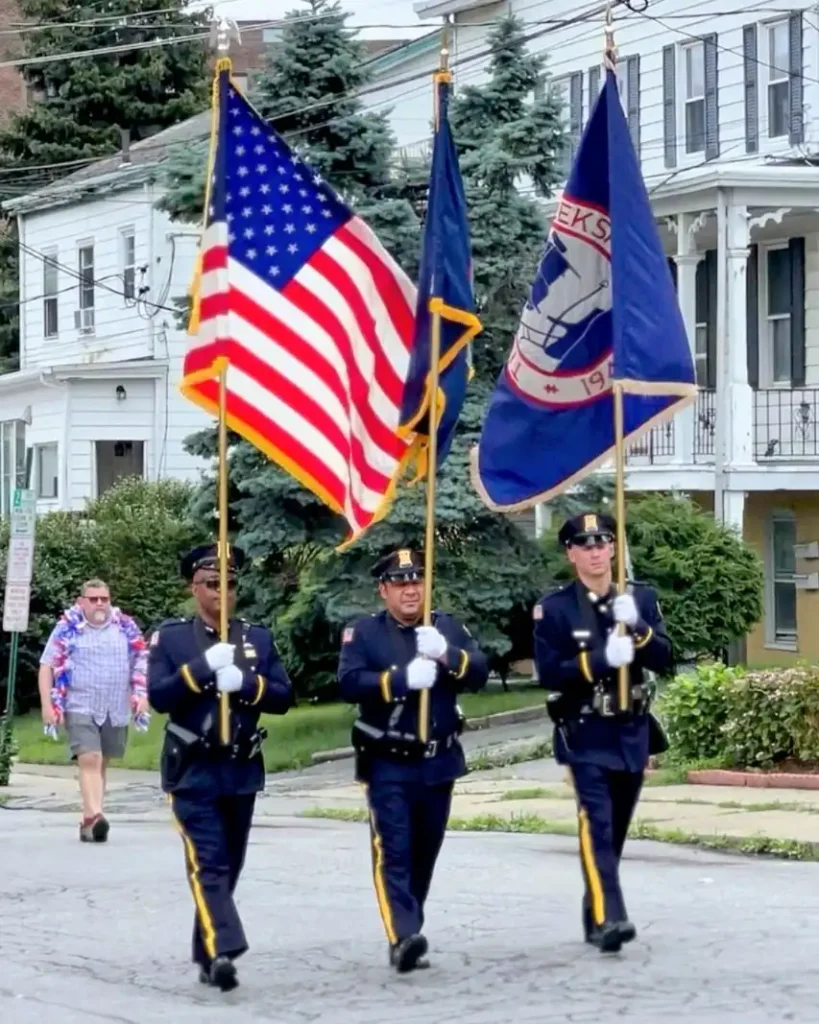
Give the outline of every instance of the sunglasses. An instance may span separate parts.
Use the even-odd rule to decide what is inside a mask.
[[[605,547],[612,542],[611,536],[606,534],[588,536],[581,541],[576,540],[572,542],[572,546],[588,549],[601,548]]]
[[[204,586],[207,590],[216,591],[220,590],[220,580],[217,578],[211,578],[200,581],[200,585]],[[228,579],[227,584],[228,590],[232,591],[236,589],[237,584],[235,579]]]
[[[105,604],[109,602],[110,598],[105,596],[85,596],[85,601],[86,599],[89,603],[98,604]]]

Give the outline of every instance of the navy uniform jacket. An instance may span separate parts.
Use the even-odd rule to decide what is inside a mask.
[[[417,655],[415,626],[402,626],[385,609],[378,613],[358,619],[344,631],[338,669],[338,679],[343,699],[359,705],[359,721],[376,729],[417,737],[420,693],[407,687],[406,667]],[[429,741],[439,741],[439,749],[435,756],[412,762],[374,758],[373,771],[380,780],[417,781],[433,785],[453,780],[466,772],[465,756],[456,737],[463,727],[456,696],[466,690],[476,692],[484,687],[488,677],[488,660],[464,626],[451,616],[441,612],[433,612],[432,623],[449,643],[445,665],[439,663],[436,681],[429,691]]]
[[[540,685],[555,694],[561,695],[560,706],[567,708],[567,723],[555,730],[555,755],[558,762],[568,764],[587,762],[612,770],[643,771],[648,759],[649,724],[647,715],[605,718],[588,711],[596,684],[604,684],[616,698],[620,670],[609,667],[605,654],[605,646],[609,633],[615,626],[612,608],[614,588],[607,597],[599,598],[579,582],[575,582],[542,598],[533,610],[535,662]],[[627,630],[634,640],[635,658],[629,667],[631,686],[644,683],[645,669],[661,674],[671,669],[673,662],[671,642],[667,636],[654,589],[643,584],[631,584],[631,592],[637,606],[639,618],[636,627]]]
[[[261,751],[250,759],[227,756],[219,741],[219,692],[216,687],[216,675],[209,668],[204,655],[206,649],[219,641],[218,633],[199,619],[169,620],[161,624],[151,639],[148,673],[148,695],[151,706],[159,713],[167,713],[171,722],[202,739],[187,754],[177,735],[166,732],[162,761],[162,782],[165,792],[205,789],[212,794],[246,794],[263,789],[265,772]],[[271,633],[267,628],[234,619],[230,625],[229,642],[236,643],[235,663],[243,669],[243,686],[229,696],[233,741],[240,746],[252,744],[260,713],[283,714],[293,705],[293,690]]]

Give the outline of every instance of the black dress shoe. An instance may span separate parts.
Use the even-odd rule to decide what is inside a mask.
[[[230,991],[238,986],[239,983],[237,973],[237,969],[232,960],[225,956],[219,956],[210,964],[208,983],[224,992]]]
[[[406,973],[423,966],[428,966],[428,961],[422,965],[422,961],[428,950],[428,944],[424,935],[416,934],[403,939],[392,947],[390,953],[390,963],[400,973]]]
[[[617,921],[617,926],[620,934],[621,942],[624,944],[633,941],[636,936],[636,928],[634,924],[628,920]]]
[[[593,930],[591,942],[599,948],[602,953],[618,952],[622,946],[623,940],[621,934],[619,924],[616,922],[608,921]]]

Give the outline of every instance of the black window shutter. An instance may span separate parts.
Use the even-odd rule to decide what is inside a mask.
[[[600,89],[601,70],[599,65],[588,68],[589,111],[591,112],[597,99]]]
[[[747,348],[747,368],[748,382],[753,389],[758,389],[759,385],[759,267],[758,244],[750,244],[746,273],[746,326]]]
[[[805,385],[806,371],[805,332],[805,241],[803,236],[789,239],[789,246],[791,262],[791,382],[793,387],[801,387]]]
[[[716,159],[719,155],[719,108],[718,85],[718,65],[717,34],[711,34],[703,37],[704,55],[705,124],[705,151],[704,155],[706,160]]]
[[[569,109],[570,119],[570,132],[572,140],[573,154],[579,142],[582,129],[582,72],[573,72],[570,77],[570,98]]]
[[[747,153],[757,153],[759,144],[758,84],[757,31],[756,23],[743,27],[744,86],[745,106],[745,147]]]
[[[710,389],[716,389],[717,365],[717,250],[706,250],[704,263],[706,307],[707,341],[706,372],[706,386]]]
[[[803,36],[802,13],[798,12],[789,16],[789,58],[790,62],[789,115],[789,141],[792,145],[804,142],[803,87]]]
[[[663,121],[664,155],[665,166],[669,168],[677,167],[676,120],[676,89],[675,66],[675,45],[668,45],[663,48],[662,66],[663,70]]]
[[[638,54],[627,58],[626,63],[626,69],[627,117],[630,135],[639,160],[640,148],[640,58]]]

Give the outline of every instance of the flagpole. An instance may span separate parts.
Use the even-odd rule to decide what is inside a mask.
[[[228,528],[228,475],[227,452],[227,386],[228,358],[221,358],[218,362],[218,453],[217,485],[218,545],[220,611],[220,641],[228,643],[229,631],[228,569],[229,557]],[[230,39],[230,22],[222,17],[216,21],[214,26],[215,46],[218,56],[215,74],[220,74],[222,62],[228,58]],[[222,746],[229,746],[231,741],[231,727],[229,693],[219,693],[219,735]],[[217,113],[221,113],[217,90],[215,101]]]
[[[617,590],[620,595],[626,592],[626,531],[624,421],[624,405],[622,383],[614,378],[612,384],[615,460],[615,499]],[[612,5],[609,1],[606,10],[605,30],[604,65],[606,70],[616,74],[616,62],[617,56],[613,30]],[[630,710],[630,674],[628,665],[622,665],[618,671],[618,710],[625,711]],[[625,635],[625,625],[618,622],[616,631],[619,636]]]
[[[432,605],[435,541],[435,510],[437,475],[437,447],[439,368],[441,344],[441,311],[432,313],[430,347],[429,398],[428,423],[429,439],[427,465],[425,560],[424,585],[424,611],[423,620],[425,627],[432,624]],[[442,29],[442,46],[440,56],[440,67],[434,78],[435,87],[434,102],[436,133],[439,125],[438,92],[439,76],[448,74],[448,33],[446,21]],[[418,723],[419,739],[425,744],[429,737],[429,689],[423,689],[420,695]]]

